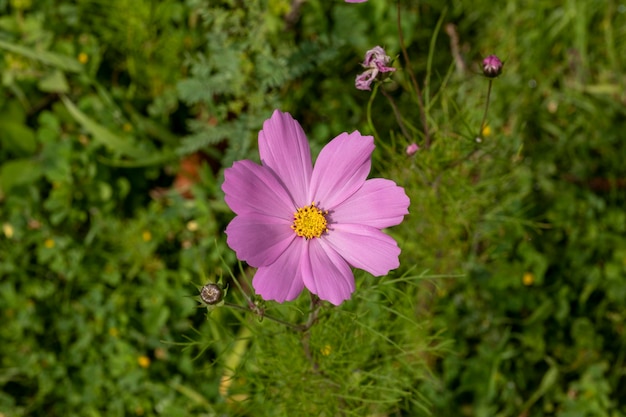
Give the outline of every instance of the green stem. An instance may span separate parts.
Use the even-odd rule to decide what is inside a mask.
[[[224,302],[224,306],[238,310],[246,312],[252,311],[264,318],[286,326],[292,329],[297,331],[301,331],[301,325],[296,325],[292,323],[283,320],[266,314],[259,311],[255,311],[251,308],[242,306],[232,303],[228,302]]]
[[[407,140],[411,141],[412,139],[405,126],[402,120],[402,116],[399,111],[391,95],[382,88],[381,87],[381,92],[388,100],[393,110],[395,117],[400,128],[403,134],[407,139]]]
[[[378,90],[378,83],[376,83],[373,90],[367,105],[366,115],[369,127],[375,139],[379,138],[379,136],[373,124],[371,110],[373,102]]]
[[[404,42],[404,38],[401,25],[401,13],[400,0],[397,0],[397,25],[399,41],[405,63],[406,69],[410,77],[417,98],[420,116],[424,133],[425,141],[424,146],[426,150],[430,147],[431,141],[428,125],[426,112],[422,97],[422,93],[411,66],[407,50]]]
[[[478,138],[482,138],[483,132],[485,125],[488,110],[490,101],[490,97],[492,86],[492,79],[489,79],[488,89],[484,114],[481,122],[480,129],[478,134]]]

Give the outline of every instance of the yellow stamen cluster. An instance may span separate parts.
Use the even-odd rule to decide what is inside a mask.
[[[327,229],[327,221],[325,215],[327,215],[329,211],[323,211],[315,207],[315,202],[313,202],[309,205],[298,209],[294,214],[294,220],[291,227],[298,236],[310,239],[315,237],[319,238]]]

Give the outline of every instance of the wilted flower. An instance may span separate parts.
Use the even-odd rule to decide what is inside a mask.
[[[360,90],[371,90],[371,84],[377,75],[379,71],[371,69],[357,75],[355,82],[355,87]]]
[[[371,167],[371,155],[375,147],[373,137],[363,136],[358,132],[340,134],[323,148],[313,166],[308,141],[300,125],[287,113],[275,111],[259,133],[260,165],[248,160],[235,162],[232,167],[225,170],[225,180],[222,186],[227,204],[237,215],[226,228],[227,242],[241,260],[258,269],[252,281],[254,289],[264,298],[281,302],[295,299],[305,287],[322,299],[337,305],[349,298],[355,288],[351,266],[365,270],[376,276],[381,276],[398,267],[400,249],[394,239],[383,233],[381,229],[399,224],[408,212],[409,200],[403,189],[388,179],[366,179]]]
[[[502,71],[503,64],[501,60],[495,55],[490,55],[483,59],[483,73],[486,77],[490,78],[494,78],[498,76]]]
[[[419,147],[416,143],[412,143],[406,147],[406,154],[409,156],[411,156],[415,154],[419,149]]]
[[[355,88],[362,90],[371,90],[371,84],[378,75],[380,73],[392,72],[396,70],[394,67],[389,66],[391,59],[382,47],[376,46],[366,52],[364,61],[361,65],[367,70],[357,76],[355,82]]]

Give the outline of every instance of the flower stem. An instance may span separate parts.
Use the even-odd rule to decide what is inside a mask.
[[[373,102],[378,90],[378,83],[376,83],[373,90],[367,105],[366,115],[369,127],[375,139],[379,138],[378,134],[373,124],[371,110]]]
[[[262,310],[256,309],[258,310],[252,309],[254,308],[240,306],[240,305],[228,302],[224,302],[224,306],[238,310],[246,312],[250,312],[251,311],[261,317],[275,322],[286,326],[292,329],[297,331],[301,331],[302,325],[297,325],[283,320],[266,314]]]
[[[311,333],[308,331],[317,320],[320,305],[319,301],[319,297],[311,293],[311,300],[310,305],[309,316],[306,323],[300,326],[300,331],[303,332],[302,339],[301,341],[305,355],[311,364],[314,372],[316,372],[319,370],[319,366],[317,362],[314,358],[310,346],[310,341]]]
[[[412,139],[405,127],[404,123],[402,120],[402,116],[399,111],[391,95],[382,88],[381,87],[381,92],[388,100],[393,110],[395,117],[400,128],[404,136],[410,141]]]
[[[404,38],[401,25],[401,13],[400,0],[397,0],[397,25],[399,40],[407,71],[411,79],[417,98],[420,116],[424,132],[425,141],[424,145],[427,150],[430,146],[431,140],[428,125],[426,113],[422,97],[422,93],[411,66],[407,50],[404,42]]]
[[[478,134],[478,138],[482,138],[483,131],[485,126],[486,119],[490,101],[490,97],[492,86],[492,79],[489,79],[488,89],[484,114],[480,125],[480,129]]]

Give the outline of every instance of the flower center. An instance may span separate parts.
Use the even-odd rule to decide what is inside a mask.
[[[329,211],[323,211],[315,207],[315,202],[313,202],[309,205],[298,209],[294,214],[294,220],[291,227],[298,236],[310,239],[315,237],[319,238],[327,229],[327,221],[325,216]]]

